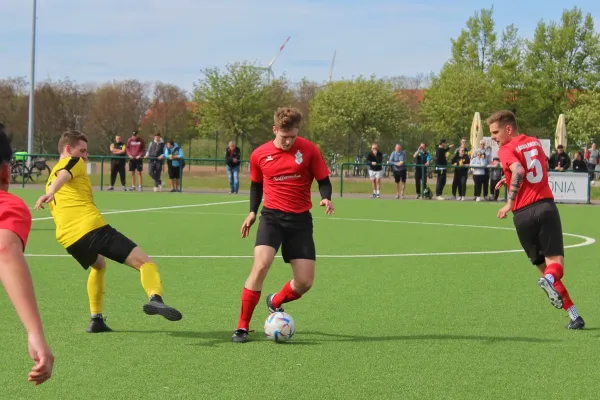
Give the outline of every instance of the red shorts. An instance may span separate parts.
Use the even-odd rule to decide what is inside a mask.
[[[25,249],[32,224],[32,217],[29,209],[22,199],[8,192],[0,191],[0,229],[6,229],[13,232],[19,236],[23,244],[23,249]]]

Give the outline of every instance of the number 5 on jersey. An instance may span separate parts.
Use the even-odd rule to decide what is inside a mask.
[[[543,170],[542,165],[540,161],[537,157],[539,153],[538,154],[538,149],[534,148],[524,152],[527,164],[526,168],[527,172],[526,178],[529,182],[533,184],[541,182],[543,178]]]

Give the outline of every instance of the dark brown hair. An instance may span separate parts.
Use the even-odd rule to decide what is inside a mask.
[[[274,115],[274,125],[283,131],[287,132],[295,128],[299,128],[302,120],[302,114],[298,109],[290,107],[281,107],[283,108],[278,108]]]
[[[59,140],[58,145],[58,150],[61,154],[68,143],[71,147],[75,147],[79,142],[79,141],[83,141],[88,142],[87,136],[79,131],[73,130],[68,130],[62,134]]]
[[[512,127],[514,131],[517,131],[517,122],[516,117],[514,113],[508,110],[502,110],[496,112],[490,116],[487,120],[487,124],[490,125],[497,122],[500,126],[501,129],[508,125]]]

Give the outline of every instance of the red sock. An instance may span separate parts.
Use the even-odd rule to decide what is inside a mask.
[[[273,307],[278,308],[284,303],[290,302],[298,299],[302,297],[302,295],[297,293],[292,289],[291,285],[291,281],[288,281],[280,291],[273,297],[272,302]]]
[[[557,282],[561,280],[564,274],[564,269],[562,265],[558,263],[554,263],[547,266],[544,271],[544,275],[549,274],[553,276],[555,280],[555,282]]]
[[[567,311],[570,307],[574,305],[566,288],[562,282],[560,281],[556,281],[553,286],[554,286],[561,296],[563,300],[563,309]]]
[[[244,329],[249,331],[249,325],[252,318],[253,312],[260,299],[261,291],[254,291],[244,288],[242,293],[241,300],[241,308],[240,317],[238,325],[238,329]]]

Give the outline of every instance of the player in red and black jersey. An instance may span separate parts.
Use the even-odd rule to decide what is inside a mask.
[[[54,357],[46,341],[40,317],[30,272],[24,253],[31,227],[32,221],[30,210],[20,198],[8,192],[10,173],[10,163],[12,156],[12,150],[7,136],[4,131],[4,126],[0,123],[0,279],[10,299],[28,334],[28,345],[30,355],[35,364],[30,371],[28,379],[36,385],[42,384],[52,376]]]
[[[583,329],[585,324],[572,301],[567,290],[561,280],[564,273],[564,251],[561,218],[548,182],[547,159],[542,146],[538,139],[517,133],[517,123],[515,115],[509,111],[498,111],[487,119],[492,139],[500,145],[498,155],[506,177],[495,187],[498,188],[505,184],[509,186],[508,203],[498,211],[498,218],[505,218],[508,212],[512,211],[514,224],[521,244],[532,263],[537,266],[542,276],[538,282],[540,286],[546,293],[552,305],[558,309],[563,308],[568,312],[571,322],[567,325],[567,329]]]
[[[255,243],[253,267],[244,287],[241,298],[241,312],[238,325],[232,337],[233,342],[244,342],[248,340],[249,325],[254,310],[260,298],[263,282],[278,250],[281,245],[284,262],[292,264],[293,276],[278,293],[268,295],[266,300],[269,313],[283,310],[281,305],[298,299],[311,288],[314,278],[316,254],[313,236],[311,189],[313,179],[317,180],[321,197],[320,206],[324,206],[327,216],[335,212],[331,199],[332,189],[327,166],[320,151],[314,143],[297,136],[302,117],[298,110],[291,108],[280,108],[275,112],[273,129],[275,139],[255,149],[250,158],[250,213],[242,225],[241,232],[242,238],[246,238],[255,220],[264,193],[265,200],[260,219]]]

